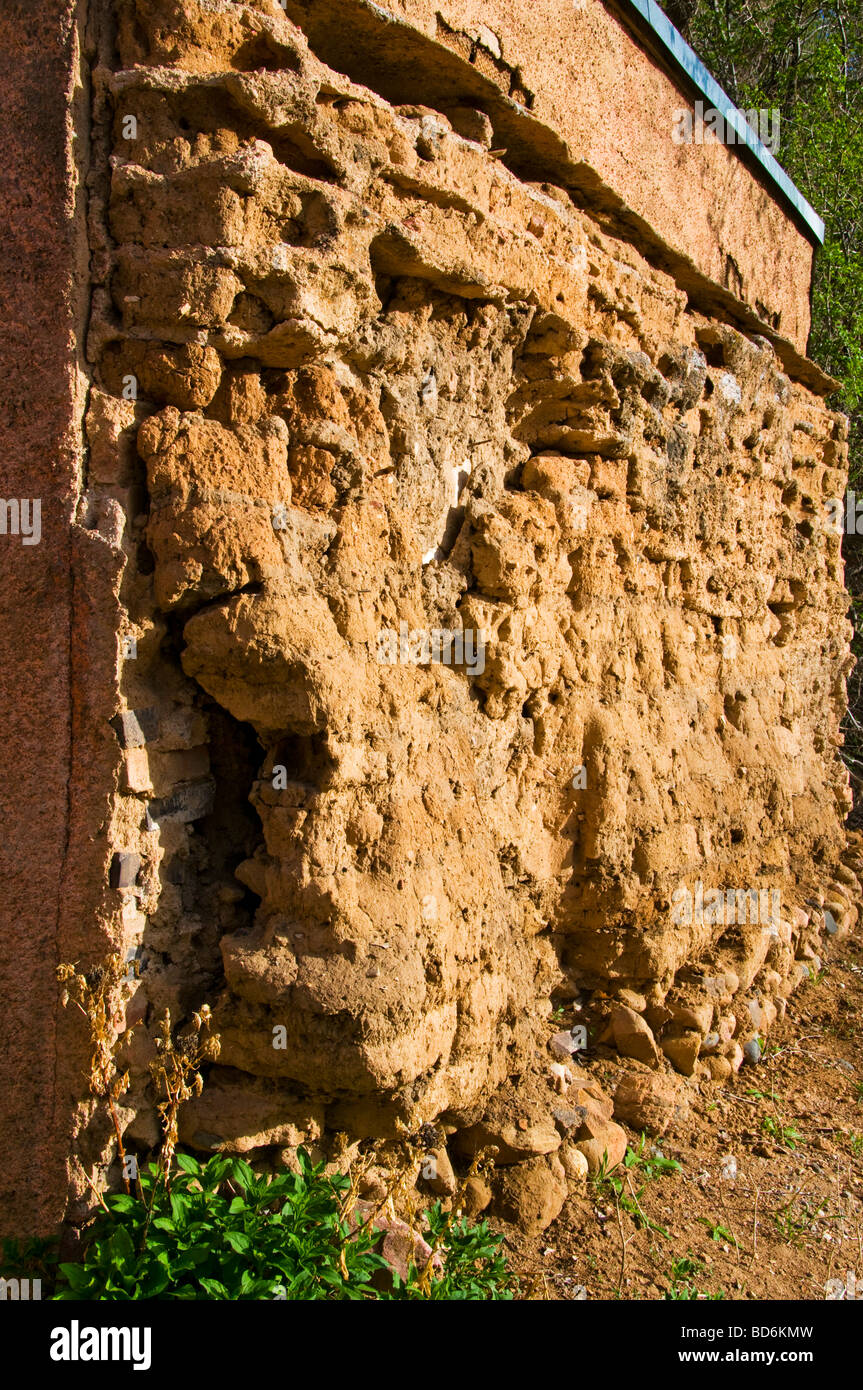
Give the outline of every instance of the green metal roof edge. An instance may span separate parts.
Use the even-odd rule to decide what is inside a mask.
[[[735,130],[738,137],[735,150],[744,144],[763,170],[768,181],[775,186],[791,206],[816,241],[823,245],[825,224],[751,128],[727,95],[654,0],[615,0],[622,11],[634,11],[651,31],[674,66],[685,74],[688,79]]]

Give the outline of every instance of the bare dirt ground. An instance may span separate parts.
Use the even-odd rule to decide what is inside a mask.
[[[537,1299],[659,1300],[663,1299],[822,1300],[843,1290],[827,1281],[840,1279],[851,1297],[863,1298],[863,1061],[858,1026],[863,1008],[863,944],[851,938],[827,948],[821,971],[792,996],[785,1019],[771,1032],[760,1064],[745,1066],[729,1083],[701,1083],[693,1092],[691,1118],[678,1134],[644,1141],[639,1159],[609,1175],[615,1182],[590,1177],[579,1194],[571,1194],[558,1219],[534,1240],[501,1223],[512,1265],[523,1279],[525,1297]],[[597,1047],[592,1061],[581,1061],[611,1094],[620,1065]],[[642,1136],[631,1132],[630,1152],[637,1154]],[[661,1158],[681,1165],[664,1172]]]

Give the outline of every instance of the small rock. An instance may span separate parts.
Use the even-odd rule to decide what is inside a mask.
[[[571,1083],[571,1077],[566,1067],[561,1063],[552,1063],[549,1070],[551,1076],[558,1094],[564,1095],[568,1089]]]
[[[730,1049],[726,1055],[732,1071],[735,1073],[739,1071],[743,1063],[744,1057],[743,1049],[739,1042],[734,1041],[730,1046]]]
[[[721,1016],[719,1020],[717,1029],[721,1043],[729,1043],[733,1040],[736,1028],[736,1018],[734,1014],[729,1012]]]
[[[745,1062],[751,1065],[756,1065],[761,1061],[762,1051],[759,1042],[755,1039],[751,1039],[743,1045],[743,1057]]]
[[[429,1150],[422,1161],[421,1168],[424,1178],[427,1171],[432,1173],[425,1180],[433,1192],[440,1196],[453,1196],[457,1190],[458,1182],[445,1146]]]
[[[566,1178],[571,1182],[580,1183],[586,1180],[590,1170],[588,1160],[584,1153],[570,1144],[564,1144],[558,1152]]]
[[[672,1063],[676,1070],[687,1076],[693,1075],[700,1050],[702,1038],[700,1034],[694,1031],[687,1031],[680,1034],[664,1037],[662,1041],[662,1050]]]
[[[569,1098],[575,1107],[582,1107],[589,1113],[596,1113],[609,1120],[613,1117],[613,1100],[605,1094],[597,1083],[592,1082],[586,1085],[579,1086]]]
[[[589,1115],[583,1126],[575,1146],[586,1158],[591,1172],[599,1172],[605,1156],[606,1171],[618,1166],[626,1153],[627,1143],[626,1131],[618,1124],[595,1115]]]
[[[619,1004],[614,1007],[611,1016],[611,1025],[615,1046],[620,1054],[643,1062],[652,1067],[658,1067],[660,1060],[660,1054],[652,1031],[643,1018],[633,1010]]]
[[[732,1067],[730,1062],[726,1056],[710,1056],[704,1059],[704,1063],[711,1080],[715,1082],[721,1082],[728,1079],[732,1073]]]
[[[713,1019],[713,1006],[709,1004],[698,1005],[694,1004],[674,1003],[666,1001],[668,1007],[671,1013],[672,1021],[682,1028],[699,1032],[703,1037],[708,1033]]]
[[[142,861],[138,854],[130,851],[121,851],[113,855],[110,872],[110,883],[112,888],[122,891],[135,886]]]
[[[484,112],[467,105],[459,104],[455,106],[445,106],[443,109],[454,130],[465,139],[478,143],[489,149],[492,145],[493,131],[492,122]]]
[[[171,795],[150,801],[148,811],[157,824],[167,820],[187,823],[208,815],[212,809],[215,795],[216,786],[212,777],[203,780],[178,786]]]
[[[432,1258],[432,1250],[423,1238],[413,1231],[403,1222],[391,1219],[380,1248],[380,1254],[390,1267],[405,1282],[408,1277],[411,1263],[421,1272]],[[440,1265],[440,1256],[436,1257]]]
[[[614,1093],[614,1115],[616,1119],[636,1130],[645,1130],[657,1137],[685,1118],[689,1109],[688,1102],[684,1092],[684,1084],[669,1076],[634,1072],[628,1072],[623,1075]]]
[[[564,1030],[553,1035],[549,1042],[549,1047],[555,1056],[567,1061],[575,1052],[579,1050],[578,1045],[571,1032]]]
[[[147,751],[145,747],[133,747],[125,751],[124,766],[124,790],[133,793],[144,793],[152,790],[152,785]]]
[[[138,710],[126,710],[115,716],[111,722],[116,731],[124,749],[139,748],[157,737],[159,726],[158,714],[155,706]]]
[[[451,1142],[456,1152],[472,1157],[482,1149],[493,1146],[498,1150],[495,1160],[496,1165],[501,1166],[517,1163],[552,1152],[559,1146],[561,1139],[551,1115],[531,1115],[531,1121],[519,1115],[520,1124],[508,1116],[496,1113],[493,1101],[486,1118],[477,1124],[459,1132]]]
[[[496,33],[484,24],[480,24],[476,32],[476,42],[498,60],[502,60],[502,49],[500,39]]]
[[[464,1186],[463,1205],[465,1213],[469,1216],[476,1216],[487,1208],[491,1204],[493,1193],[490,1185],[482,1176],[474,1175],[467,1179]]]
[[[558,1216],[567,1198],[568,1192],[563,1171],[555,1172],[546,1158],[540,1157],[500,1171],[495,1177],[493,1209],[496,1215],[517,1225],[526,1235],[533,1236],[547,1228]]]
[[[553,1117],[557,1127],[562,1136],[577,1132],[581,1127],[586,1117],[587,1111],[583,1105],[576,1108],[558,1108],[553,1111]]]

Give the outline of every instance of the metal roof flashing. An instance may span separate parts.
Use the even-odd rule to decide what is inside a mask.
[[[615,6],[639,35],[647,27],[661,56],[668,60],[675,76],[683,74],[691,85],[697,89],[735,130],[738,139],[733,148],[743,156],[743,145],[757,163],[766,181],[790,207],[810,238],[819,244],[824,244],[825,224],[784,171],[698,57],[654,0],[612,0]]]

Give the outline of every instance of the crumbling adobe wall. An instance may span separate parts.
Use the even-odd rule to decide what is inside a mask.
[[[573,1000],[601,1027],[618,1000],[606,1037],[657,1068],[719,1079],[740,1066],[743,1045],[780,1014],[826,926],[851,929],[859,884],[841,859],[850,792],[837,751],[849,654],[839,538],[824,525],[825,501],[845,491],[845,420],[823,404],[830,383],[791,349],[742,330],[571,196],[566,180],[532,183],[509,166],[488,113],[472,105],[396,105],[324,64],[274,0],[123,0],[97,24],[91,52],[94,129],[89,218],[93,271],[86,511],[121,568],[115,789],[109,825],[116,942],[140,954],[142,983],[120,1028],[133,1085],[125,1101],[129,1140],[155,1143],[158,1127],[146,1069],[159,1016],[213,1003],[222,1052],[201,1098],[183,1110],[186,1143],[245,1150],[379,1134],[435,1120],[464,1141],[500,1086],[554,1103],[543,1045],[554,1000]],[[780,894],[776,922],[673,921],[674,893],[702,885]],[[469,634],[462,660],[416,662],[430,631]]]

